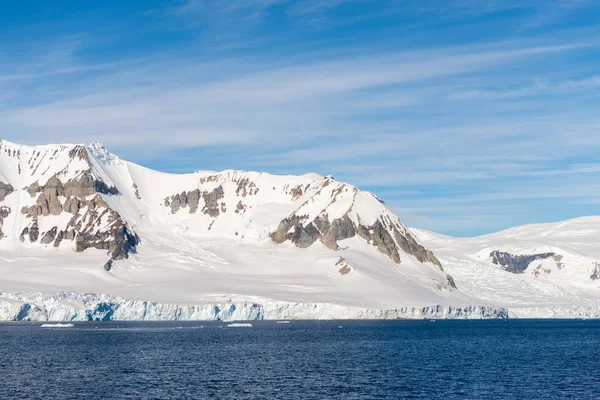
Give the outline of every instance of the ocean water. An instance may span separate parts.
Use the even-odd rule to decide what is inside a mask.
[[[157,323],[103,322],[74,323],[74,328],[40,328],[41,323],[0,323],[0,398],[109,399],[391,399],[411,398],[526,399],[600,399],[600,321],[510,320],[500,321],[364,321],[292,322],[286,325],[273,322],[253,322],[251,326],[228,327],[224,322]]]

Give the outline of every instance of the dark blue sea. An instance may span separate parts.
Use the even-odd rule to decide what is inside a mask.
[[[600,321],[510,320],[500,321],[366,321],[292,322],[286,325],[273,322],[253,322],[251,327],[229,327],[223,322],[175,322],[163,323],[95,322],[76,323],[74,328],[40,328],[41,323],[0,323],[0,399],[55,399],[399,399],[403,398],[444,399],[600,399]]]

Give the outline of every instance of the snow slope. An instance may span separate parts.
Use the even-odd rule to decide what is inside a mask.
[[[485,236],[464,239],[454,238],[416,229],[410,229],[425,246],[433,250],[443,264],[446,271],[453,276],[460,290],[488,304],[506,307],[511,317],[560,318],[583,317],[600,317],[600,217],[592,216],[554,223],[521,226]]]
[[[0,220],[0,319],[77,319],[96,314],[98,306],[112,310],[110,318],[133,319],[161,319],[151,312],[133,312],[144,304],[154,304],[172,318],[213,319],[229,318],[218,310],[230,309],[251,310],[234,314],[241,319],[268,318],[357,318],[367,315],[374,318],[470,317],[503,317],[505,312],[454,288],[452,280],[433,253],[424,248],[379,199],[352,186],[321,175],[281,176],[242,171],[204,172],[176,175],[154,171],[117,158],[97,143],[89,145],[23,146],[0,140],[0,208],[5,209]]]

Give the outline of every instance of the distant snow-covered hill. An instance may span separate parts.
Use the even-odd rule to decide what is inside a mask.
[[[426,231],[411,229],[415,236],[438,256],[444,267],[455,279],[459,288],[467,294],[480,299],[487,304],[500,305],[507,308],[512,317],[560,318],[585,317],[600,318],[600,217],[592,216],[554,223],[521,226],[485,236],[464,239],[445,236]]]
[[[287,318],[317,317],[503,317],[502,308],[494,309],[456,288],[454,281],[431,251],[424,247],[379,199],[350,185],[320,175],[276,176],[257,172],[235,171],[212,172],[206,171],[180,175],[160,173],[117,158],[99,144],[24,146],[0,140],[0,319],[106,318],[162,319],[235,316],[257,317],[250,304],[269,308],[278,303],[291,313],[258,314],[262,317],[283,315]],[[211,308],[213,313],[182,313],[183,307]],[[254,314],[220,312],[238,305],[240,310],[252,309]],[[139,309],[149,306],[153,311]]]

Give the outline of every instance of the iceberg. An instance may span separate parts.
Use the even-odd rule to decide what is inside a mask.
[[[43,324],[39,327],[44,328],[70,328],[74,327],[74,324],[65,324],[58,323],[54,324]]]

